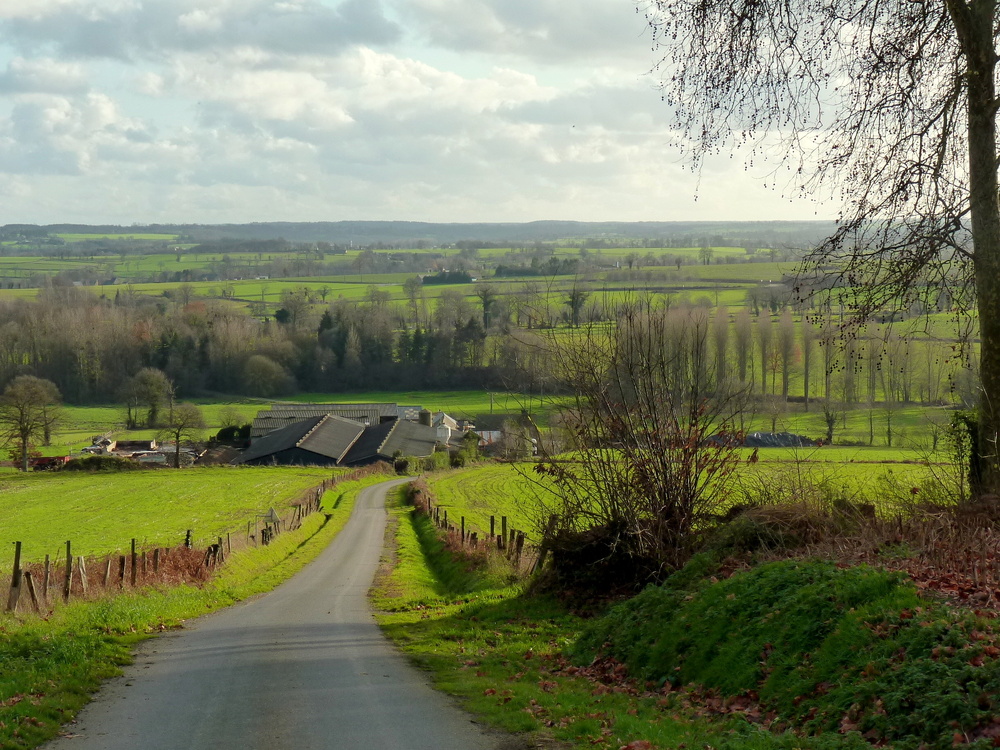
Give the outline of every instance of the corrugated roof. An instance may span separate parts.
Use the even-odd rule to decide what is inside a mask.
[[[397,418],[397,409],[394,403],[388,404],[275,404],[267,409],[261,410],[253,420],[250,437],[253,441],[273,430],[282,428],[291,423],[309,418],[328,414],[374,425],[379,423],[385,418]]]
[[[297,444],[300,448],[319,454],[333,457],[340,461],[358,438],[365,430],[365,426],[357,421],[333,415],[327,415]]]
[[[232,463],[242,463],[254,460],[289,449],[294,448],[305,435],[324,419],[324,415],[293,423],[272,431],[256,440]]]
[[[341,463],[348,465],[368,461],[380,455],[387,456],[379,450],[388,437],[398,426],[411,423],[396,420],[365,428],[364,432],[355,442],[345,456],[341,459]]]
[[[437,441],[437,429],[414,422],[404,421],[397,423],[396,428],[387,437],[379,449],[379,454],[388,457],[392,457],[398,452],[405,456],[429,456],[434,452]]]

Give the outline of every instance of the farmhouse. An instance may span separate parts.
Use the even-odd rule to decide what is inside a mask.
[[[359,421],[329,413],[288,423],[255,439],[245,452],[231,462],[235,464],[274,465],[360,466],[380,461],[390,461],[397,455],[423,457],[431,455],[437,446],[437,429],[431,426],[405,420],[395,419],[367,425]]]

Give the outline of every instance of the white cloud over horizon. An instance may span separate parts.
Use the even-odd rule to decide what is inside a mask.
[[[0,0],[0,223],[145,223],[374,220],[448,221],[775,219],[828,218],[832,212],[805,201],[790,201],[768,188],[737,158],[711,158],[699,176],[685,169],[672,145],[668,111],[646,73],[654,59],[641,20],[627,0],[581,0],[571,10],[553,0],[221,0],[208,6],[199,0]]]

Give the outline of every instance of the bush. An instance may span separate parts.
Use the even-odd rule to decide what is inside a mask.
[[[67,471],[110,472],[116,472],[142,470],[146,467],[142,464],[133,460],[116,456],[107,456],[96,455],[72,459],[61,469]]]

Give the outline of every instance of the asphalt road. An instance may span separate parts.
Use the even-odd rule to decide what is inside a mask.
[[[66,735],[44,746],[50,750],[279,750],[338,749],[393,750],[475,750],[517,746],[509,740],[484,732],[447,697],[430,688],[425,677],[406,662],[383,637],[371,614],[366,596],[379,562],[387,516],[384,506],[385,491],[398,482],[393,480],[362,491],[349,523],[319,558],[271,593],[188,623],[184,629],[144,642],[124,676],[110,681],[65,730]]]

